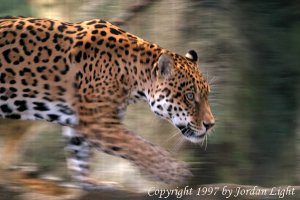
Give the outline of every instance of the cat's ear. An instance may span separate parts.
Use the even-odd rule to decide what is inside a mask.
[[[173,67],[174,62],[170,55],[166,54],[168,53],[162,53],[158,59],[157,64],[156,62],[154,69],[153,67],[152,73],[153,77],[157,78],[161,78],[166,79],[170,77],[172,73]]]
[[[195,63],[198,61],[198,56],[195,50],[190,50],[186,53],[185,57],[189,59]]]

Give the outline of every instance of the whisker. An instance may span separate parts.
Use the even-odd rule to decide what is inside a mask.
[[[208,70],[204,70],[204,73],[203,71],[206,81],[207,79],[208,83],[210,82],[209,79],[209,74]]]
[[[172,143],[168,145],[166,144],[169,142],[173,139],[177,140],[182,138],[185,139],[182,137],[182,133],[185,134],[186,134],[186,133],[188,129],[188,127],[185,127],[180,130],[177,129],[171,133],[171,135],[167,140],[162,143],[163,146],[169,147],[171,146],[170,150],[171,149],[174,148],[175,144],[176,146],[176,141],[174,145],[174,143]]]
[[[210,105],[214,107],[217,106],[222,106],[223,108],[222,103],[214,102],[210,102]]]
[[[203,140],[202,141],[201,146],[202,148],[205,143],[205,139],[207,135],[205,135]]]
[[[191,129],[185,129],[187,130],[183,131],[183,135],[188,135],[190,130]]]
[[[208,79],[208,82],[210,86],[213,85],[215,84],[213,83],[215,83],[217,79],[216,76],[214,76],[210,79]]]
[[[208,141],[208,135],[206,133],[204,140],[205,138],[206,143],[205,141],[205,150],[206,152]]]
[[[181,148],[185,141],[186,140],[182,137],[178,138],[178,141],[174,143],[174,144],[170,150],[170,152],[175,153],[177,153],[180,148]]]
[[[181,135],[179,131],[178,130],[174,131],[172,134],[171,132],[171,136],[166,139],[162,144],[163,145],[167,144],[168,142],[177,137]]]

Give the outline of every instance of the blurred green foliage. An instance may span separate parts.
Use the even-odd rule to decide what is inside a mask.
[[[8,16],[31,16],[31,7],[26,0],[0,0],[0,15],[1,17]]]
[[[300,83],[299,52],[295,51],[299,43],[295,42],[300,38],[295,34],[295,30],[299,29],[299,25],[298,21],[300,14],[295,12],[295,8],[299,7],[299,3],[295,1],[274,1],[236,1],[240,9],[240,13],[239,28],[248,42],[248,53],[251,57],[248,61],[248,67],[241,72],[241,76],[247,89],[245,93],[239,93],[237,100],[244,103],[238,105],[244,107],[245,111],[238,114],[240,118],[253,121],[248,130],[249,144],[249,148],[244,156],[252,161],[252,173],[249,173],[249,184],[255,184],[258,179],[261,184],[290,182],[294,177],[293,173],[282,173],[282,168],[289,169],[296,172],[297,166],[293,164],[297,159],[297,120],[299,116],[299,100]]]

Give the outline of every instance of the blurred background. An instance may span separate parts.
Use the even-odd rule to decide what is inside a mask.
[[[210,98],[212,109],[216,119],[216,127],[208,139],[208,144],[198,145],[187,143],[181,138],[180,133],[167,122],[163,121],[150,112],[148,106],[142,103],[130,106],[125,121],[128,127],[154,143],[162,146],[170,151],[173,155],[189,164],[194,176],[188,184],[193,185],[228,183],[269,187],[287,185],[300,185],[300,2],[296,0],[270,0],[266,1],[256,0],[158,0],[152,1],[140,0],[0,0],[0,16],[27,16],[59,19],[71,22],[75,22],[98,18],[118,23],[125,30],[154,43],[183,55],[190,49],[195,49],[200,57],[199,66],[211,85],[212,91]],[[69,180],[64,158],[64,141],[60,133],[61,127],[47,123],[0,120],[0,185],[12,180],[10,166],[19,165],[34,168],[39,177],[53,177],[64,180]],[[100,153],[95,152],[93,176],[104,181],[113,181],[132,191],[145,191],[154,184],[141,175],[129,162]]]

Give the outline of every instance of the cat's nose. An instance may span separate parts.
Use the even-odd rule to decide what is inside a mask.
[[[211,123],[203,122],[203,126],[205,127],[206,131],[207,131],[213,127],[215,123]]]

